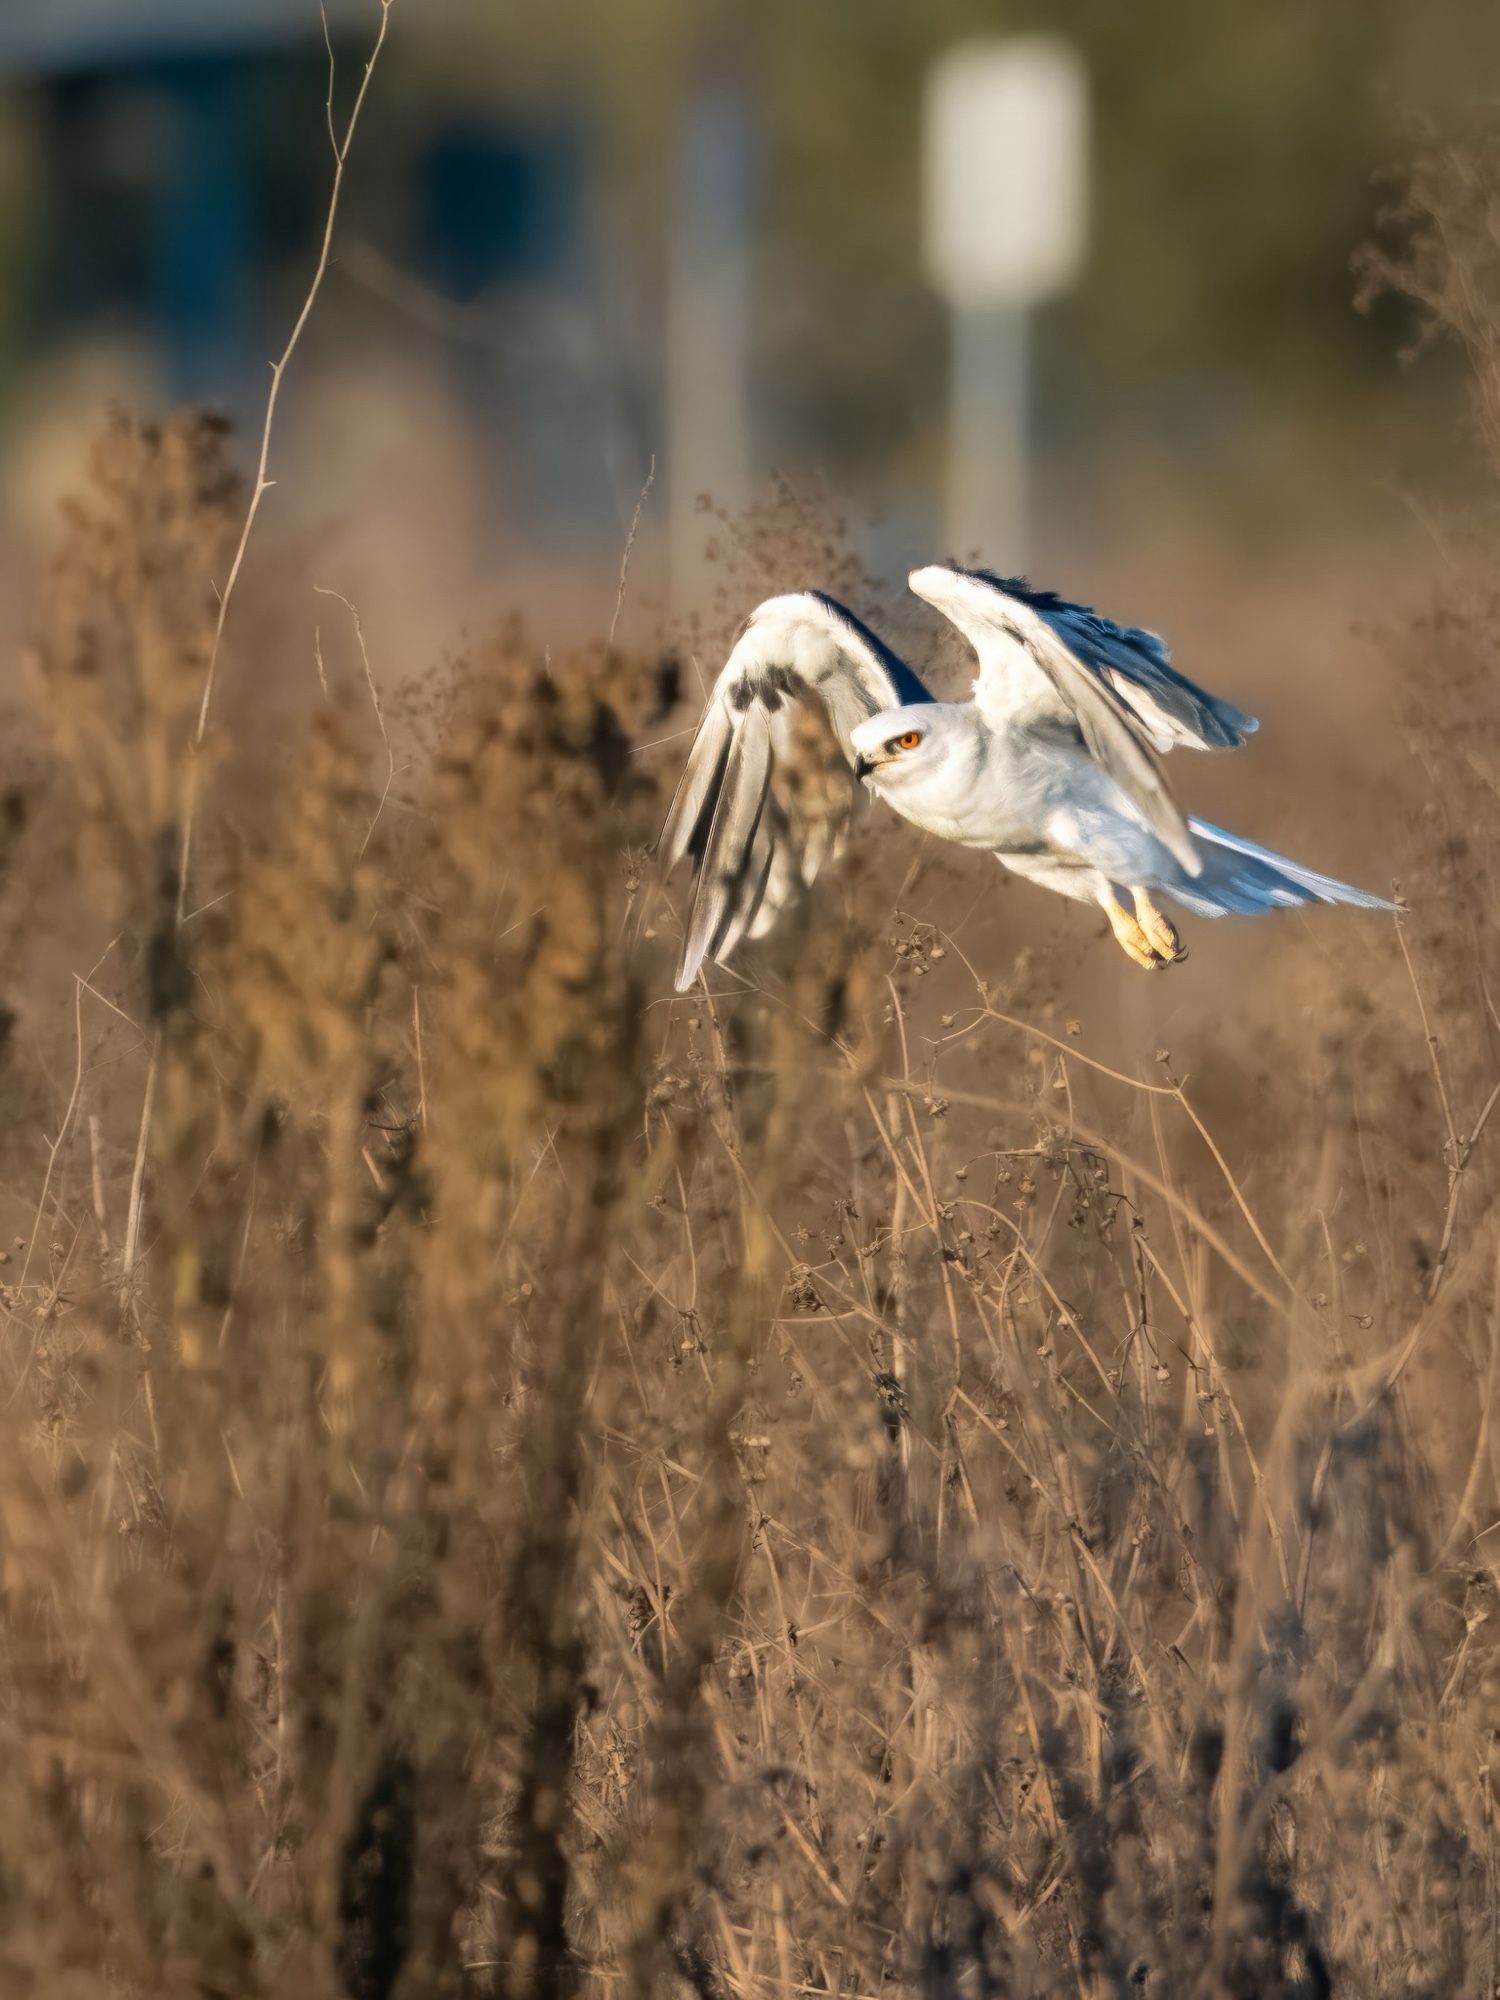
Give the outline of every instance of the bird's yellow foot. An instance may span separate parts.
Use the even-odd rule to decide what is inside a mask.
[[[1138,888],[1132,891],[1136,919],[1157,956],[1164,962],[1177,962],[1187,956],[1174,925],[1153,903],[1145,891]]]
[[[1154,970],[1169,962],[1169,958],[1158,952],[1149,934],[1134,914],[1110,895],[1100,899],[1102,908],[1108,918],[1116,940],[1131,959],[1145,969]]]

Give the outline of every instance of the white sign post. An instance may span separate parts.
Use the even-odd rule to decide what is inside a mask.
[[[929,274],[952,311],[947,532],[949,553],[961,559],[976,551],[986,563],[1015,572],[1024,565],[1028,496],[1030,378],[1028,314],[1073,283],[1083,260],[1087,222],[1087,88],[1081,64],[1067,43],[1043,36],[977,40],[955,46],[934,63],[927,81],[925,251]]]
[[[750,491],[750,369],[752,188],[756,139],[750,96],[734,72],[699,84],[685,107],[678,145],[676,205],[668,269],[666,330],[667,380],[666,447],[669,504],[668,557],[671,594],[679,611],[704,596],[707,523],[697,507],[700,493],[733,512],[745,504]]]

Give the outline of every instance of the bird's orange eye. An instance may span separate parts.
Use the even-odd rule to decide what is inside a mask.
[[[912,730],[904,733],[893,739],[887,747],[893,750],[907,751],[917,748],[923,739],[920,731]]]

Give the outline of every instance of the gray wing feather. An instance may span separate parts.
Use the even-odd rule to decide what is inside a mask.
[[[998,586],[1028,603],[1084,663],[1102,675],[1147,726],[1158,750],[1180,747],[1211,749],[1239,747],[1259,726],[1256,720],[1232,703],[1205,690],[1172,666],[1166,644],[1156,633],[1117,624],[1084,606],[1069,602],[1049,592],[1031,592],[1023,581],[996,579]]]
[[[836,849],[856,791],[852,775],[823,813],[804,813],[772,787],[794,759],[790,720],[799,703],[820,709],[847,762],[853,763],[851,732],[862,720],[883,710],[931,698],[918,677],[844,606],[816,591],[769,599],[753,612],[710,696],[659,842],[665,871],[690,855],[697,877],[677,983],[679,992],[691,986],[706,956],[725,960],[745,935],[762,936]]]
[[[695,861],[701,859],[731,744],[732,726],[727,706],[715,697],[705,711],[673,799],[659,843],[664,871],[671,871],[696,842]]]
[[[1119,624],[1086,606],[1029,585],[1024,578],[1010,578],[982,569],[963,570],[951,565],[955,572],[1029,607],[1089,669],[1102,677],[1143,723],[1157,751],[1183,747],[1203,750],[1239,747],[1258,727],[1257,721],[1234,704],[1203,689],[1172,665],[1167,643],[1155,632]]]
[[[823,817],[814,822],[808,831],[803,848],[800,867],[800,878],[803,885],[809,888],[814,883],[828,859],[839,852],[842,844],[840,827],[829,817]]]
[[[735,924],[751,877],[751,860],[764,809],[770,773],[770,735],[765,714],[752,709],[734,733],[726,759],[698,872],[697,888],[685,945],[679,990],[690,984],[704,956],[720,946]]]
[[[1023,640],[1075,715],[1088,752],[1133,801],[1153,831],[1190,874],[1196,875],[1202,864],[1186,820],[1169,791],[1155,752],[1142,733],[1138,722],[1113,691],[1089,671],[1047,626],[1045,640],[1036,632]]]
[[[1075,724],[1089,754],[1114,780],[1150,828],[1192,876],[1202,864],[1186,820],[1172,797],[1145,725],[1101,675],[1082,660],[1031,602],[997,585],[987,572],[971,572],[952,565],[935,565],[911,573],[910,586],[962,630],[978,656],[975,702],[1000,729],[1054,724],[1060,718]]]
[[[755,927],[766,908],[777,851],[776,839],[771,826],[774,802],[767,797],[747,860],[742,891],[736,897],[729,915],[712,945],[713,954],[719,961],[727,960],[745,935],[755,935]]]

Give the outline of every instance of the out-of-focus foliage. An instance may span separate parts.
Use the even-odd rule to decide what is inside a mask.
[[[988,860],[873,847],[839,923],[840,874],[811,922],[670,1000],[672,913],[641,865],[675,762],[677,673],[659,660],[484,640],[382,709],[366,701],[363,630],[321,632],[301,721],[214,729],[180,918],[174,893],[194,789],[191,721],[241,496],[220,425],[115,426],[58,550],[34,664],[39,704],[4,745],[4,985],[0,1402],[0,1990],[21,2000],[772,2000],[835,1991],[908,2000],[1209,1992],[1234,2000],[1489,1995],[1499,1666],[1488,1409],[1500,1356],[1490,1295],[1500,1208],[1491,1022],[1493,842],[1426,817],[1414,845],[1412,949],[1433,1032],[1411,1006],[1399,952],[1368,928],[1265,932],[1276,1025],[1257,1048],[1237,1006],[1175,1047],[1138,1076],[1102,1062],[1073,1014],[1089,939],[1071,910],[1047,951],[1019,951]],[[1455,602],[1421,639],[1424,755],[1469,767],[1453,796],[1477,825],[1494,797],[1493,628]],[[868,583],[790,493],[774,517],[711,521],[731,596],[802,557],[863,602]],[[232,671],[261,695],[245,627]]]
[[[561,0],[542,9],[477,0],[395,0],[392,43],[377,92],[383,142],[361,160],[349,190],[348,334],[386,353],[414,333],[434,374],[467,366],[497,403],[521,400],[524,363],[492,358],[525,343],[523,275],[511,269],[491,297],[447,300],[433,243],[432,143],[467,129],[557,171],[540,231],[557,247],[544,308],[562,299],[589,382],[601,381],[642,465],[664,438],[664,297],[683,108],[706,81],[739,88],[757,134],[751,302],[756,462],[828,468],[848,486],[878,476],[884,490],[929,495],[935,481],[946,372],[944,310],[923,279],[920,238],[922,78],[932,58],[957,38],[1043,29],[1075,40],[1094,83],[1093,231],[1080,288],[1046,313],[1039,343],[1043,442],[1103,471],[1164,447],[1180,484],[1184,456],[1278,450],[1305,485],[1389,461],[1372,443],[1392,406],[1392,324],[1350,315],[1350,257],[1375,224],[1378,173],[1424,119],[1439,125],[1500,82],[1500,14],[1485,0],[1442,0],[1419,9],[1391,0],[1142,1],[1127,8],[1097,0],[835,0],[705,8],[680,0]],[[245,57],[264,84],[242,102],[258,327],[245,332],[243,382],[222,391],[233,406],[299,294],[328,168],[322,123],[323,57],[312,6],[305,45]],[[24,403],[28,377],[6,361],[47,356],[49,296],[95,254],[67,219],[74,127],[53,117],[71,85],[6,78],[0,104],[0,392]],[[131,327],[116,301],[94,299],[81,334],[108,342]],[[92,214],[111,173],[107,157],[73,190],[74,209]],[[361,287],[359,249],[394,279],[378,301]],[[353,88],[361,37],[340,37],[340,96]],[[124,145],[131,172],[151,149],[139,132]]]
[[[1416,123],[1447,116],[1500,83],[1500,14],[1484,0],[1449,0],[1417,9],[1393,0],[1247,0],[1209,8],[1187,0],[1026,0],[1004,7],[987,0],[837,0],[815,7],[775,0],[752,9],[702,9],[677,0],[634,0],[627,8],[570,0],[541,12],[509,8],[473,17],[422,48],[428,86],[534,104],[539,88],[582,93],[613,162],[606,182],[611,213],[648,232],[670,213],[671,134],[686,85],[707,71],[740,74],[761,110],[766,146],[760,206],[760,360],[777,391],[776,421],[789,441],[811,432],[842,456],[886,457],[941,392],[942,318],[922,279],[919,249],[921,76],[929,60],[954,38],[1042,29],[1075,39],[1094,79],[1096,224],[1088,273],[1055,327],[1062,403],[1082,396],[1091,421],[1104,399],[1150,388],[1157,420],[1187,422],[1253,375],[1256,398],[1354,402],[1389,370],[1390,341],[1349,316],[1349,257],[1370,228],[1379,202],[1373,181]]]

